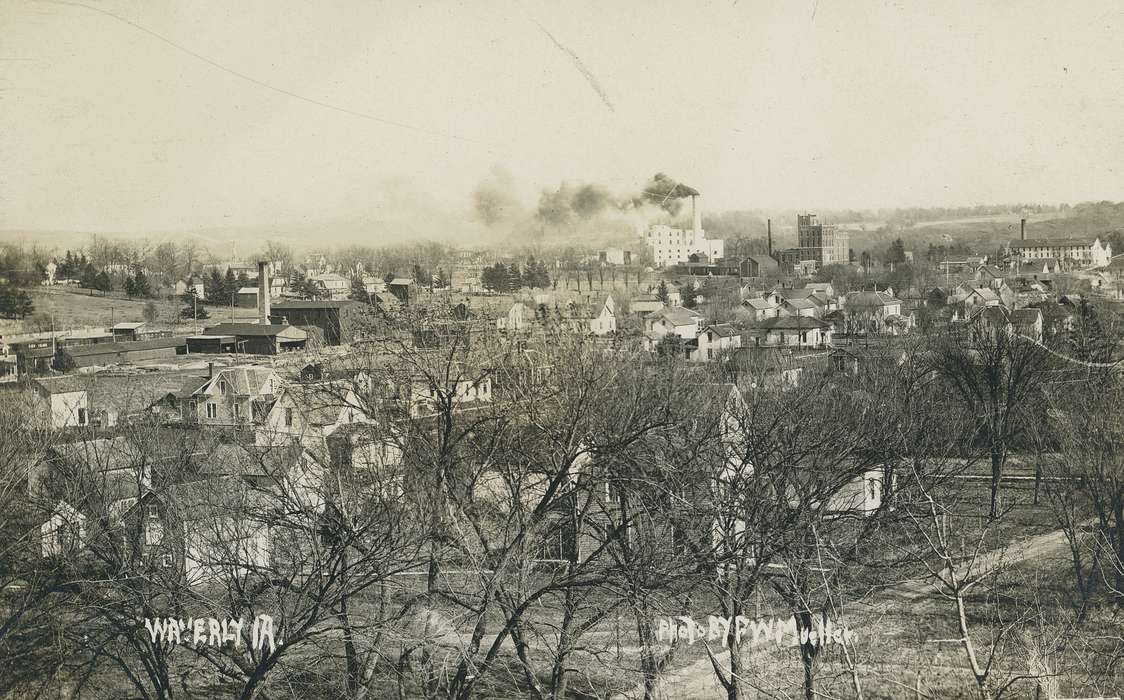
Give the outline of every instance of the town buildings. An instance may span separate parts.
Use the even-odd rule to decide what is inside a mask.
[[[706,262],[715,261],[724,257],[724,241],[720,239],[708,239],[702,227],[699,194],[691,195],[692,225],[691,229],[681,229],[662,224],[653,225],[646,231],[645,242],[650,250],[654,264],[658,267],[691,261],[698,262]]]
[[[1112,256],[1111,245],[1101,240],[1097,235],[1089,237],[1071,237],[1048,239],[1044,238],[1015,240],[1010,242],[1008,246],[1009,253],[1015,256],[1020,265],[1025,264],[1032,268],[1037,264],[1045,262],[1050,268],[1056,268],[1060,262],[1063,266],[1068,260],[1076,268],[1095,268],[1107,266]]]
[[[837,263],[849,263],[849,232],[832,225],[821,223],[815,214],[798,215],[798,243],[801,261],[813,261],[818,268]]]

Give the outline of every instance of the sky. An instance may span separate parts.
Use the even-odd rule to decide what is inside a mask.
[[[1116,0],[1074,2],[868,2],[864,0],[684,2],[680,0],[407,2],[371,0],[183,0],[86,0],[82,2],[0,0],[0,229],[128,232],[285,227],[383,221],[385,236],[406,216],[434,229],[472,217],[472,189],[497,168],[508,173],[528,202],[562,181],[605,183],[618,192],[634,191],[660,170],[700,190],[707,209],[831,209],[1124,199],[1124,4]]]

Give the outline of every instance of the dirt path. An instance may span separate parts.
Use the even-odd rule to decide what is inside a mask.
[[[974,564],[973,571],[983,572],[993,570],[1003,564],[1010,565],[1032,560],[1040,560],[1068,556],[1066,551],[1068,546],[1063,532],[1059,530],[1017,541],[1004,550],[990,551],[979,556]],[[659,697],[674,700],[704,699],[725,697],[725,691],[716,679],[711,662],[705,658],[664,675]],[[925,580],[913,580],[903,582],[883,590],[881,594],[900,600],[919,601],[930,598],[934,592],[932,584]],[[643,697],[643,686],[639,685],[629,691],[615,696],[613,700],[631,700]],[[714,654],[723,666],[728,667],[729,651]]]

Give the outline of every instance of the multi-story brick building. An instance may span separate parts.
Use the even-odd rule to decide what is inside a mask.
[[[813,260],[820,269],[826,265],[849,262],[849,233],[833,225],[820,223],[816,214],[798,215],[798,245],[801,252],[801,261]]]

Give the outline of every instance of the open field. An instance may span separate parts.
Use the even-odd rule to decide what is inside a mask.
[[[144,309],[149,301],[155,302],[157,309],[156,326],[173,328],[194,326],[193,322],[181,320],[178,315],[182,306],[178,300],[156,299],[131,299],[118,291],[105,295],[95,291],[73,287],[42,287],[28,290],[35,307],[34,315],[23,320],[0,320],[0,334],[11,334],[50,330],[52,326],[57,330],[105,327],[122,322],[142,322]],[[231,321],[231,308],[207,306],[211,317],[199,325]],[[256,310],[251,308],[234,308],[234,320],[247,321],[257,317]]]

